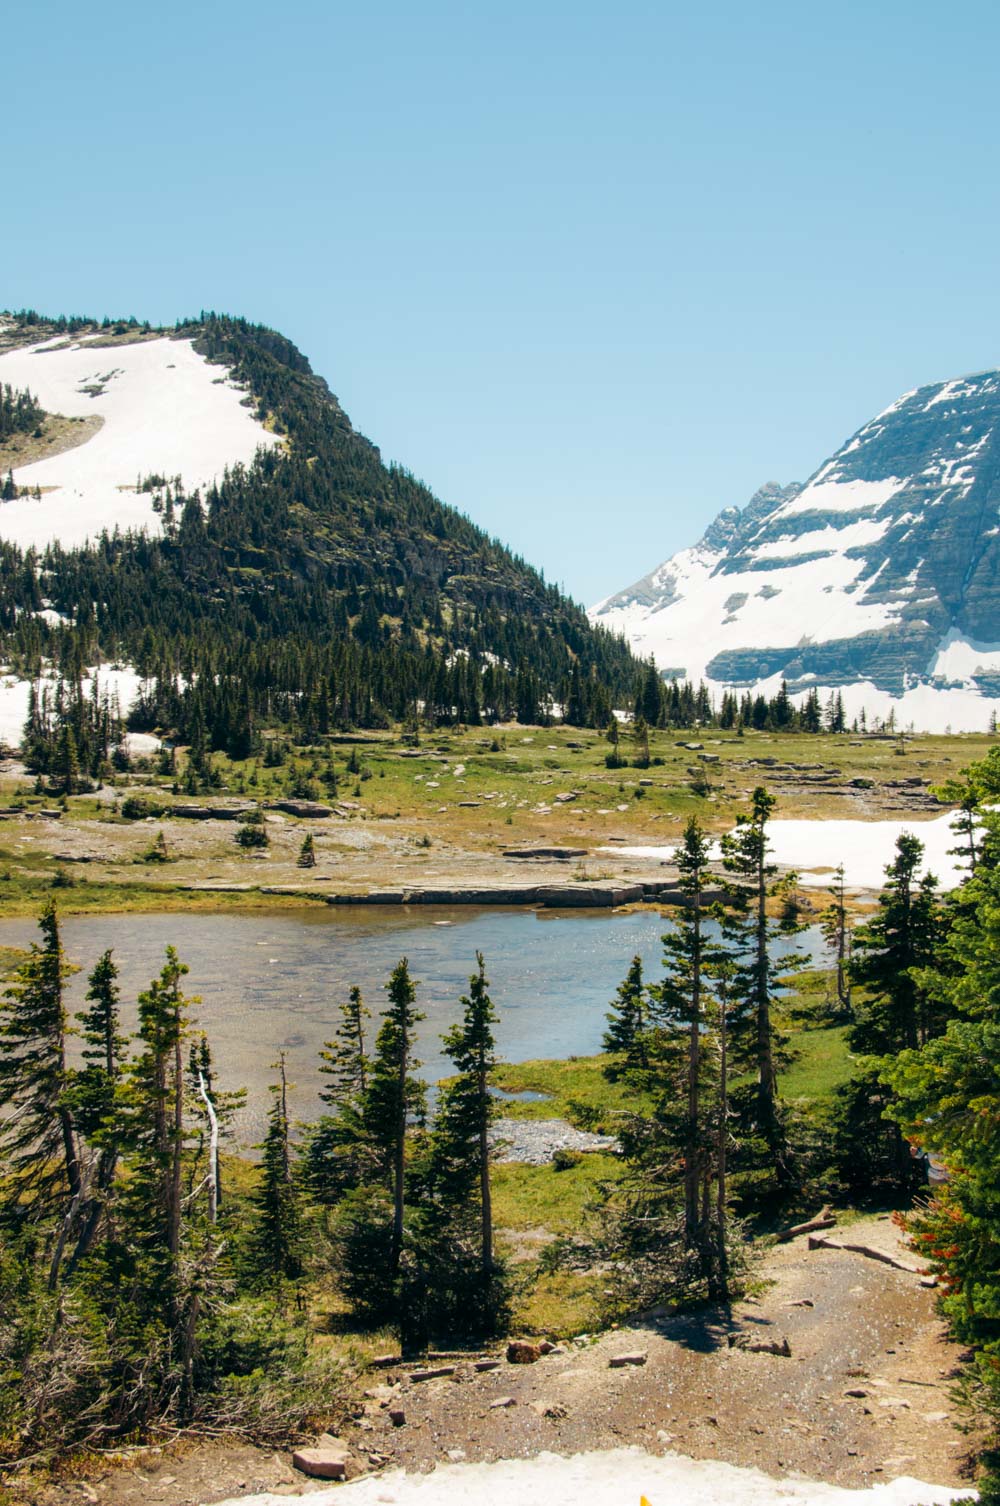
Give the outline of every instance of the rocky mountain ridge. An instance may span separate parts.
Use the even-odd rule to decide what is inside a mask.
[[[673,556],[639,582],[593,607],[591,620],[623,632],[640,655],[653,654],[664,673],[708,680],[713,686],[773,690],[785,678],[793,695],[816,688],[841,690],[848,708],[882,716],[891,710],[900,725],[983,729],[1000,689],[1000,372],[993,371],[909,391],[859,430],[803,484],[763,486],[743,509],[724,508],[696,545]]]

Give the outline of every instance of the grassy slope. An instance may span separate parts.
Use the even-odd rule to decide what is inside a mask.
[[[727,830],[753,786],[765,782],[778,798],[777,817],[874,817],[893,813],[900,796],[887,782],[913,776],[937,786],[985,754],[994,741],[984,736],[913,738],[901,757],[893,741],[839,737],[656,733],[651,744],[657,763],[647,770],[607,770],[603,761],[609,745],[600,734],[567,728],[509,728],[427,733],[413,758],[395,733],[374,734],[358,747],[367,777],[358,779],[345,771],[352,745],[334,740],[315,750],[296,750],[293,766],[268,769],[257,759],[238,766],[216,754],[222,785],[218,798],[267,799],[286,794],[295,774],[319,777],[332,756],[339,780],[338,798],[354,804],[349,820],[287,824],[288,843],[308,828],[315,832],[321,862],[309,877],[294,867],[294,850],[275,846],[265,862],[255,862],[191,822],[163,821],[177,860],[164,870],[145,867],[137,859],[155,831],[147,823],[126,827],[92,798],[73,797],[56,835],[27,817],[53,798],[34,795],[31,781],[0,778],[0,805],[21,799],[26,815],[6,818],[0,828],[0,914],[33,914],[40,891],[53,877],[52,855],[64,846],[64,834],[85,833],[103,850],[87,867],[87,885],[73,895],[73,908],[149,908],[137,891],[145,887],[176,889],[217,875],[251,889],[267,882],[319,883],[362,889],[400,881],[419,885],[424,868],[448,872],[463,855],[499,854],[507,846],[560,843],[589,848],[586,858],[564,865],[565,878],[601,878],[613,871],[614,857],[594,849],[619,841],[659,844],[674,841],[692,812],[714,831]],[[820,764],[843,788],[851,778],[872,781],[875,787],[843,793],[805,782],[789,769],[770,769],[761,761],[772,758],[805,771]],[[707,766],[714,789],[709,798],[694,794],[690,769],[697,766],[698,754],[679,745],[698,740],[720,763]],[[138,786],[158,788],[167,804],[174,799],[169,779],[138,772],[119,781],[121,796]],[[364,851],[349,839],[366,826],[378,840]],[[402,870],[399,850],[380,856],[382,838],[407,846]],[[251,897],[210,900],[221,908],[260,901]],[[575,800],[558,804],[555,795],[575,792]],[[522,865],[516,878],[532,877]],[[330,798],[318,782],[317,797]]]

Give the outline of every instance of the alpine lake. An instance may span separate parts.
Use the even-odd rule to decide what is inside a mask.
[[[247,1102],[236,1123],[237,1138],[246,1146],[261,1137],[279,1053],[284,1053],[294,1116],[307,1121],[320,1112],[320,1050],[333,1034],[350,987],[357,983],[373,1016],[368,1028],[373,1041],[391,968],[405,955],[417,987],[417,1005],[425,1017],[417,1029],[421,1075],[431,1084],[448,1075],[451,1065],[441,1052],[440,1035],[458,1018],[478,951],[483,953],[497,1016],[496,1036],[500,1055],[510,1062],[589,1055],[600,1051],[606,1013],[634,955],[642,958],[646,978],[654,981],[662,971],[662,937],[672,922],[657,910],[611,911],[358,906],[247,914],[101,914],[63,919],[61,931],[68,960],[80,969],[66,985],[69,1013],[82,1009],[88,972],[109,947],[119,970],[123,1023],[128,1031],[136,1029],[136,996],[162,968],[167,946],[173,945],[189,971],[183,986],[192,1002],[191,1017],[209,1036],[221,1087],[247,1089]],[[29,920],[0,921],[0,946],[25,948],[39,935]],[[816,927],[786,944],[818,959],[823,942]]]

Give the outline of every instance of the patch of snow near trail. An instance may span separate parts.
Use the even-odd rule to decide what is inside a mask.
[[[103,416],[102,428],[81,446],[13,470],[17,485],[43,488],[41,501],[26,497],[0,504],[0,538],[28,549],[57,541],[65,547],[77,547],[108,529],[161,531],[150,493],[135,493],[136,478],[157,474],[169,479],[181,475],[187,493],[209,486],[229,465],[251,463],[258,448],[279,443],[241,403],[246,393],[234,385],[225,367],[207,363],[188,340],[163,338],[104,348],[83,342],[61,350],[35,345],[0,354],[0,382],[31,390],[47,412],[72,417]],[[83,390],[87,385],[105,388],[96,397]]]
[[[951,810],[932,820],[773,820],[768,826],[771,860],[786,868],[796,869],[803,887],[827,887],[832,881],[832,870],[842,863],[845,871],[845,885],[852,889],[879,889],[883,883],[885,866],[894,859],[896,842],[903,832],[917,837],[924,845],[924,856],[918,872],[921,877],[929,871],[935,875],[944,891],[957,887],[966,874],[947,850],[959,844],[950,824],[955,813]],[[614,846],[597,848],[601,853],[616,853],[668,863],[677,849],[673,846]],[[712,843],[711,855],[714,860],[722,856],[719,843]]]
[[[925,1484],[907,1476],[858,1491],[798,1478],[773,1479],[758,1471],[714,1461],[698,1461],[672,1454],[657,1458],[636,1447],[563,1456],[547,1452],[528,1460],[501,1460],[494,1463],[441,1465],[425,1476],[396,1470],[297,1497],[313,1506],[456,1506],[510,1506],[513,1501],[553,1506],[638,1506],[642,1495],[654,1506],[680,1501],[686,1506],[825,1506],[942,1506],[976,1492]],[[291,1497],[271,1493],[238,1498],[242,1506],[283,1506]]]

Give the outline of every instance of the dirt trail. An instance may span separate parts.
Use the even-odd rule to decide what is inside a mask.
[[[815,1249],[802,1237],[769,1253],[760,1273],[772,1283],[761,1297],[733,1309],[651,1320],[564,1345],[536,1363],[477,1374],[470,1363],[459,1364],[454,1377],[413,1383],[402,1369],[371,1379],[363,1413],[347,1433],[364,1465],[374,1455],[393,1465],[424,1471],[448,1459],[489,1460],[532,1456],[543,1450],[567,1453],[637,1444],[654,1454],[668,1451],[856,1487],[907,1474],[947,1486],[966,1481],[970,1440],[956,1430],[959,1414],[949,1398],[949,1379],[959,1355],[934,1312],[934,1295],[912,1274],[845,1250]],[[137,1457],[132,1472],[117,1470],[102,1481],[36,1497],[45,1506],[74,1497],[120,1506],[189,1505],[266,1489],[293,1494],[310,1488],[280,1457],[261,1451],[215,1444]],[[889,1219],[868,1219],[839,1235],[916,1263]],[[789,1357],[729,1346],[736,1334],[754,1341],[789,1340]],[[645,1350],[646,1364],[611,1370],[612,1356]],[[388,1407],[405,1411],[405,1424],[393,1426]]]

